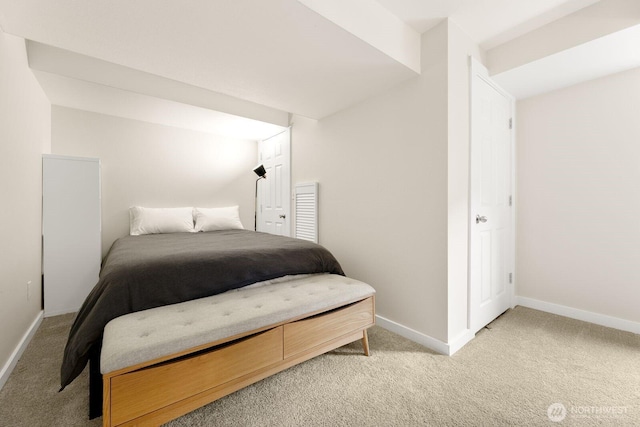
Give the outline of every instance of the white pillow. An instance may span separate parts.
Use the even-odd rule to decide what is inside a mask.
[[[165,233],[188,232],[194,232],[194,228],[192,211],[193,207],[175,208],[147,208],[135,206],[130,208],[130,235],[139,235]]]
[[[195,231],[210,231],[234,229],[244,229],[239,217],[239,206],[230,206],[232,207],[212,208],[193,208],[193,217],[195,221]]]

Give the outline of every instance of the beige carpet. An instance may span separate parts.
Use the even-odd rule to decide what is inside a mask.
[[[412,342],[378,327],[370,329],[371,358],[362,356],[359,343],[350,345],[292,368],[215,402],[168,424],[172,426],[408,426],[421,425],[444,426],[556,425],[577,426],[604,425],[640,425],[640,336],[523,308],[518,307],[509,311],[478,334],[476,338],[452,357],[438,355]],[[101,419],[87,421],[87,370],[62,392],[58,393],[60,358],[72,317],[68,315],[45,319],[5,386],[0,392],[0,426],[100,426]]]

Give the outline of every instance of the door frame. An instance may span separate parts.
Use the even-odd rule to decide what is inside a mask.
[[[511,208],[512,208],[509,243],[508,247],[509,251],[507,263],[512,279],[507,285],[507,289],[510,309],[515,307],[515,287],[517,276],[515,261],[517,204],[516,159],[516,131],[517,127],[516,112],[516,99],[490,78],[487,68],[474,58],[469,56],[469,160],[469,164],[468,237],[468,303],[467,326],[474,334],[482,327],[474,329],[473,321],[474,309],[472,305],[472,254],[473,242],[472,233],[475,222],[472,203],[472,148],[474,144],[473,133],[473,108],[474,80],[476,76],[481,79],[502,95],[510,100],[511,108],[511,131],[510,135],[511,149],[511,162],[510,169],[511,187]]]

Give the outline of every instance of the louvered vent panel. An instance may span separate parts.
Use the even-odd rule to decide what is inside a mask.
[[[318,183],[307,183],[305,184],[297,184],[295,188],[295,204],[296,214],[295,237],[317,243],[318,239],[317,195]]]

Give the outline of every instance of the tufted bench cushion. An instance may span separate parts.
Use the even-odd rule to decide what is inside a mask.
[[[375,294],[375,290],[368,284],[339,275],[321,274],[255,287],[248,287],[196,300],[156,308],[121,316],[109,322],[104,331],[101,359],[101,373],[105,374],[226,338],[260,329],[292,319],[327,310],[361,300]]]

